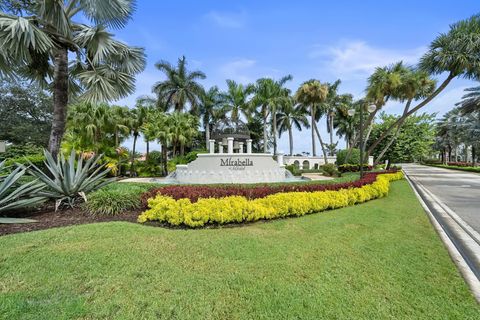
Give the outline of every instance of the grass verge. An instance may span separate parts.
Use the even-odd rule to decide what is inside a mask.
[[[69,319],[73,318],[108,319],[332,319],[476,319],[480,310],[434,231],[406,181],[392,182],[390,196],[360,205],[297,218],[250,224],[244,227],[191,230],[171,230],[121,222],[102,223],[55,229],[0,237],[0,319]]]

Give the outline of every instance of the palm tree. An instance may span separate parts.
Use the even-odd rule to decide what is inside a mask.
[[[164,101],[167,108],[173,106],[174,110],[178,112],[184,112],[187,103],[189,104],[191,112],[195,112],[201,98],[204,94],[204,88],[197,82],[206,78],[206,75],[200,71],[189,71],[186,67],[187,64],[185,56],[178,59],[177,66],[175,66],[166,61],[162,60],[156,63],[155,67],[164,73],[167,78],[166,80],[155,83],[153,91],[157,96],[159,101]]]
[[[352,95],[348,94],[342,94],[340,95],[337,93],[339,85],[341,84],[341,80],[336,80],[333,84],[327,83],[328,88],[328,92],[326,100],[322,103],[321,103],[316,114],[317,120],[318,122],[324,113],[326,117],[326,123],[327,131],[329,134],[330,142],[328,146],[330,156],[334,156],[334,151],[338,143],[334,143],[333,138],[334,128],[334,119],[337,113],[339,108],[343,108],[351,105],[353,99]]]
[[[400,75],[400,82],[393,95],[395,99],[405,103],[403,114],[404,115],[408,113],[412,102],[419,99],[423,99],[429,96],[435,90],[436,81],[430,78],[430,76],[426,72],[409,67],[405,67]],[[386,152],[397,138],[406,118],[405,117],[402,121],[398,122],[396,130],[390,140],[378,156],[376,160],[378,164]]]
[[[168,116],[167,122],[167,126],[171,128],[171,138],[173,149],[173,155],[175,156],[177,150],[179,149],[179,155],[183,157],[184,153],[185,146],[190,145],[193,140],[198,133],[198,120],[195,116],[178,112],[174,112]]]
[[[230,113],[230,117],[233,122],[239,122],[241,114],[248,119],[251,114],[251,110],[250,105],[248,99],[250,95],[254,90],[254,86],[250,84],[245,86],[245,85],[236,83],[234,80],[226,80],[227,86],[227,91],[220,93],[221,104],[225,111]]]
[[[132,176],[135,170],[134,166],[137,140],[140,135],[142,127],[146,121],[147,117],[149,111],[147,107],[137,104],[134,109],[130,110],[130,130],[133,137],[133,144],[132,148],[131,159],[130,173]]]
[[[341,138],[344,137],[345,139],[347,149],[350,149],[354,147],[354,141],[356,140],[357,130],[360,120],[359,114],[360,113],[356,112],[353,117],[348,114],[349,109],[355,108],[355,104],[359,105],[358,102],[354,103],[353,102],[348,105],[338,108],[335,116],[333,120],[333,125],[336,130],[336,134]]]
[[[323,154],[325,163],[327,163],[327,156],[323,141],[316,125],[316,115],[317,107],[327,98],[328,90],[327,86],[320,83],[318,80],[313,79],[305,82],[299,87],[295,95],[296,100],[305,108],[310,109],[311,125],[312,149],[312,155],[316,157],[315,132],[316,132],[321,144]]]
[[[108,123],[111,127],[111,131],[113,132],[115,147],[116,148],[120,147],[121,140],[130,134],[130,112],[127,107],[117,106],[110,106],[109,114],[110,118]]]
[[[17,11],[0,12],[0,40],[2,47],[0,54],[0,75],[9,76],[15,73],[36,82],[45,87],[52,89],[54,106],[52,126],[48,148],[55,157],[58,153],[65,129],[69,96],[79,96],[88,102],[116,100],[134,92],[134,75],[142,71],[145,65],[145,56],[143,48],[131,47],[113,38],[113,34],[108,31],[107,27],[118,28],[124,27],[132,15],[135,5],[134,0],[110,0],[106,6],[104,0],[81,0],[55,1],[39,0],[21,2]],[[73,21],[77,18],[90,20],[95,26],[91,26]],[[69,52],[74,53],[76,57],[69,61]]]
[[[213,86],[201,97],[201,101],[199,110],[204,128],[205,132],[206,146],[207,150],[209,149],[210,131],[210,127],[211,123],[215,120],[219,113],[220,108],[222,103],[219,90],[217,86]]]
[[[293,156],[293,127],[300,131],[302,130],[302,127],[308,128],[310,127],[306,116],[307,112],[302,106],[296,105],[294,99],[290,97],[285,100],[280,109],[277,115],[277,124],[279,135],[280,137],[283,132],[288,132],[289,138],[289,154]]]
[[[462,101],[456,104],[458,106],[459,104],[461,110],[463,114],[469,114],[480,110],[480,86],[469,88],[468,88],[463,91],[469,92],[463,96],[462,97]]]
[[[368,154],[395,129],[399,123],[425,106],[447,87],[450,82],[456,77],[462,76],[469,79],[480,80],[480,71],[478,67],[480,64],[480,37],[480,15],[475,15],[451,25],[449,32],[441,34],[433,40],[427,53],[421,58],[419,66],[420,70],[424,71],[431,75],[438,75],[447,72],[447,76],[441,84],[430,94],[413,108],[410,108],[408,112],[400,117],[369,146]]]
[[[292,80],[292,75],[287,75],[276,81],[270,78],[262,78],[257,80],[255,88],[255,94],[251,101],[252,107],[256,109],[258,108],[263,120],[263,129],[264,151],[266,154],[268,151],[268,129],[267,127],[269,114],[271,115],[272,131],[273,138],[274,154],[277,154],[277,124],[276,115],[278,106],[282,104],[288,98],[290,91],[284,87],[286,82]]]

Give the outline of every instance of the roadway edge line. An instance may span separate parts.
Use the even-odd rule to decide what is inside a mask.
[[[470,289],[475,299],[480,303],[480,280],[476,276],[464,258],[436,218],[427,205],[424,200],[418,192],[410,177],[408,175],[404,170],[402,170],[405,177],[427,215],[434,228],[442,241],[448,252],[451,258],[456,265]]]

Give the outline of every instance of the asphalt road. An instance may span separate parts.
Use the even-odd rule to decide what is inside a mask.
[[[416,179],[427,189],[443,202],[467,223],[471,228],[480,233],[480,174],[471,173],[454,170],[419,165],[417,164],[403,164],[402,168],[409,176]]]

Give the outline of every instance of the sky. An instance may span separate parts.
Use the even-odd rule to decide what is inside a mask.
[[[163,74],[153,64],[164,59],[174,64],[181,55],[186,55],[189,70],[202,70],[208,77],[200,83],[206,88],[216,85],[221,89],[226,89],[225,79],[232,79],[241,83],[250,83],[261,77],[270,77],[277,79],[290,73],[294,78],[286,85],[294,92],[302,82],[314,78],[324,82],[332,82],[340,78],[339,93],[352,93],[356,99],[363,96],[368,76],[378,67],[384,66],[401,60],[414,66],[437,34],[448,31],[450,24],[480,12],[480,4],[476,1],[417,0],[387,1],[362,0],[314,1],[299,0],[295,1],[169,1],[137,0],[137,9],[132,19],[124,29],[112,31],[119,39],[131,45],[145,47],[147,56],[147,65],[145,71],[138,75],[135,93],[116,103],[133,107],[138,96],[150,94],[153,84],[164,79]],[[476,85],[472,80],[456,79],[439,96],[422,110],[437,113],[441,116],[460,100],[464,89]],[[305,129],[294,133],[294,152],[311,151],[310,132]],[[389,113],[401,113],[402,105],[390,101],[383,109]],[[279,141],[279,151],[288,151],[288,134],[283,134]],[[327,138],[324,120],[320,125],[322,134]],[[138,143],[139,152],[145,151],[144,143]],[[439,75],[438,80],[442,81],[445,75]],[[131,140],[124,144],[131,148]]]

